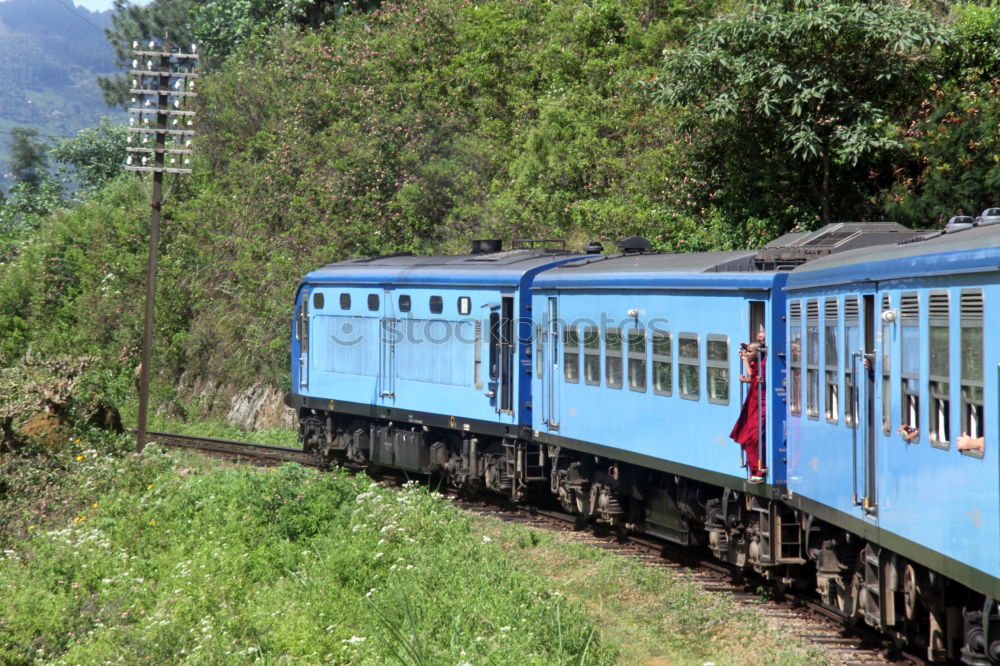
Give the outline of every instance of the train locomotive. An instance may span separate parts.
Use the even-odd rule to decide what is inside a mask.
[[[469,255],[428,257],[398,256],[352,259],[308,273],[298,288],[292,332],[292,386],[285,403],[298,410],[302,446],[334,459],[440,475],[459,488],[503,493],[518,502],[548,496],[579,518],[709,549],[721,560],[756,571],[779,585],[814,588],[821,601],[848,619],[863,621],[924,652],[930,661],[1000,664],[1000,467],[997,452],[1000,349],[988,337],[1000,313],[1000,225],[959,224],[942,232],[914,232],[893,223],[839,223],[813,232],[787,234],[760,250],[678,254],[652,253],[643,238],[626,239],[617,254],[570,253],[550,242],[526,242],[512,250],[481,244]],[[759,335],[763,339],[757,431],[764,483],[747,479],[747,458],[729,436],[747,397],[738,345]]]

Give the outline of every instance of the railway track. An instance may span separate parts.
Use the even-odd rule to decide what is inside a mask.
[[[306,466],[319,467],[323,464],[315,455],[296,449],[260,444],[158,432],[148,432],[149,439],[169,448],[189,449],[199,451],[215,457],[233,458],[241,462],[265,466],[289,462],[295,462]]]
[[[638,536],[617,534],[598,526],[580,530],[574,516],[557,511],[510,506],[486,499],[470,499],[453,492],[446,494],[455,506],[471,513],[533,528],[561,532],[563,538],[614,552],[622,556],[639,560],[648,566],[672,570],[691,579],[703,589],[728,596],[740,607],[756,613],[772,628],[822,650],[831,664],[850,666],[866,666],[874,664],[909,664],[920,666],[928,663],[920,657],[897,650],[887,638],[862,626],[847,626],[839,615],[808,598],[789,592],[773,595],[765,582],[746,577],[736,569],[694,551]],[[156,432],[149,432],[149,438],[169,448],[196,450],[208,455],[260,466],[272,466],[287,462],[294,462],[313,467],[322,467],[326,464],[316,456],[299,450],[267,445]],[[390,471],[377,476],[379,481],[395,484],[406,480]]]

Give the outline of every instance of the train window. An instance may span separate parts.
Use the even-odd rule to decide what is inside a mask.
[[[962,433],[957,442],[957,448],[964,454],[979,457],[983,457],[985,440],[984,403],[984,338],[983,329],[984,313],[983,294],[980,289],[963,289],[960,296],[961,328],[960,332],[961,394]]]
[[[647,384],[646,375],[646,331],[641,329],[628,329],[628,382],[630,390],[641,392],[645,392]]]
[[[706,365],[708,402],[716,404],[729,404],[730,373],[729,366],[730,359],[729,352],[729,341],[728,336],[709,334],[706,341]]]
[[[824,366],[825,388],[825,417],[827,422],[836,424],[839,419],[839,351],[839,302],[835,297],[825,300],[824,307]]]
[[[656,394],[668,396],[672,395],[672,364],[671,333],[653,330],[652,335],[652,366],[653,390]]]
[[[891,433],[892,408],[891,369],[893,324],[883,319],[881,341],[882,387],[882,425],[883,433],[887,435]],[[881,310],[883,314],[891,310],[891,306],[889,294],[883,294]]]
[[[373,311],[378,311],[380,304],[380,297],[376,294],[369,294],[367,298],[367,304],[368,310]]]
[[[801,404],[802,340],[801,301],[790,301],[789,306],[789,354],[790,370],[789,403],[791,415],[801,415]]]
[[[580,376],[580,338],[578,328],[567,326],[564,330],[564,378],[567,382],[574,383],[578,383]]]
[[[901,296],[900,311],[901,386],[901,424],[916,429],[920,427],[919,415],[920,411],[920,377],[919,298],[916,293],[906,293]]]
[[[601,381],[600,333],[599,329],[595,327],[588,327],[584,329],[584,375],[585,383],[589,385],[600,385]]]
[[[540,379],[543,377],[544,367],[544,326],[541,324],[537,324],[535,332],[536,356],[536,377]]]
[[[481,368],[482,364],[482,322],[478,320],[474,322],[474,364],[473,368],[474,372],[474,385],[476,389],[481,389],[483,385]]]
[[[457,301],[457,307],[459,315],[466,315],[470,314],[471,310],[471,301],[470,297],[464,296],[460,296]]]
[[[808,418],[818,419],[819,411],[818,403],[819,399],[819,307],[816,299],[807,300],[806,315],[806,411]]]
[[[680,396],[685,399],[697,400],[700,396],[700,370],[699,338],[697,334],[689,333],[679,333],[678,338],[678,348],[679,388]]]
[[[863,360],[859,351],[861,347],[860,333],[859,302],[857,296],[845,297],[844,304],[844,392],[845,404],[844,421],[847,426],[853,428],[857,426],[857,421],[859,394],[855,381],[856,375],[863,372]]]
[[[411,311],[411,297],[408,295],[400,295],[398,298],[398,310],[402,313],[406,313]]]
[[[342,310],[349,310],[351,307],[351,297],[349,293],[341,293],[339,297],[339,305]]]
[[[608,328],[605,332],[605,369],[606,385],[610,388],[620,389],[623,385],[623,371],[622,338],[621,330],[616,328]]]
[[[315,309],[323,309],[325,302],[325,298],[323,293],[317,293],[319,292],[313,294],[313,305]]]
[[[441,314],[443,311],[443,300],[441,296],[429,296],[429,309],[432,314]]]
[[[950,378],[949,355],[949,293],[945,291],[932,291],[929,296],[928,305],[929,329],[928,359],[929,377],[929,423],[930,445],[939,448],[949,448]]]

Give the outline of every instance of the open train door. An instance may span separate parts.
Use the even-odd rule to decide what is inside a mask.
[[[514,324],[514,296],[503,295],[499,305],[490,305],[486,326],[488,333],[488,349],[489,387],[486,393],[497,413],[513,415],[515,385],[514,362],[514,354],[516,347]]]
[[[546,306],[543,316],[543,358],[544,368],[542,376],[542,385],[544,409],[543,414],[543,421],[549,431],[558,431],[559,427],[559,390],[561,376],[560,345],[561,327],[558,316],[558,296],[549,296],[546,301]]]

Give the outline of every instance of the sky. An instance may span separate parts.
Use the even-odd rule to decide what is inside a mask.
[[[113,0],[73,0],[74,4],[84,7],[89,10],[94,11],[103,11],[112,9],[113,4]],[[148,4],[149,0],[139,0],[135,4],[143,5]]]

